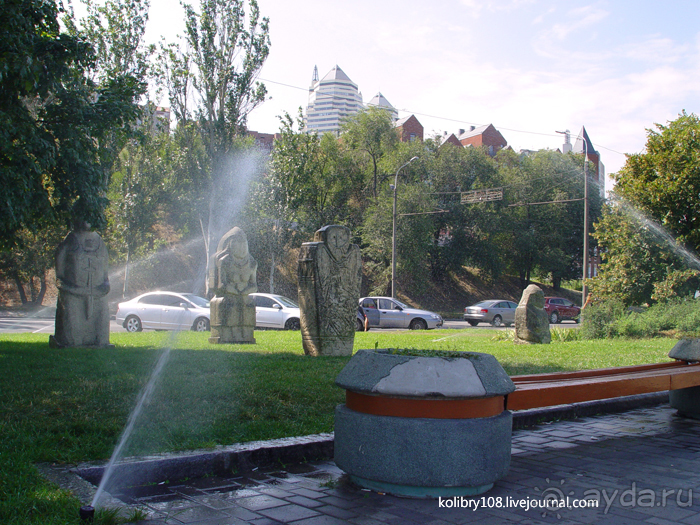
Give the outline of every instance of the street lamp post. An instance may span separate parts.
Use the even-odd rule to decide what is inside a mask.
[[[399,167],[396,172],[394,184],[390,187],[393,191],[393,207],[392,240],[392,261],[391,284],[391,297],[395,299],[395,286],[396,264],[396,234],[397,212],[397,185],[399,172],[406,166],[419,158],[415,156]]]

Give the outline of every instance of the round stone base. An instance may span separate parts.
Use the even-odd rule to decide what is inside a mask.
[[[510,463],[512,416],[508,410],[494,417],[457,419],[411,418],[373,415],[354,411],[340,404],[335,411],[335,463],[362,486],[383,492],[412,497],[466,496],[480,494],[491,488],[494,482],[507,474]]]
[[[678,410],[679,415],[696,419],[700,419],[700,386],[699,386],[669,391],[669,398],[670,406]]]
[[[441,497],[445,498],[459,496],[476,496],[488,491],[494,486],[490,484],[474,487],[434,487],[412,486],[381,482],[366,479],[351,475],[350,478],[354,483],[362,487],[376,491],[402,497],[428,499]]]

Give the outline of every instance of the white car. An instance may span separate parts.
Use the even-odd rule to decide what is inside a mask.
[[[256,309],[256,328],[274,328],[292,330],[300,330],[300,310],[298,305],[289,298],[279,295],[263,293],[253,293],[249,295],[254,298]]]
[[[386,297],[364,297],[359,300],[359,303],[362,307],[369,321],[369,328],[408,328],[413,330],[426,329],[433,329],[443,325],[443,320],[441,316],[433,312],[413,308],[394,298]]]
[[[210,330],[210,304],[208,300],[193,294],[162,291],[156,291],[143,294],[123,303],[119,303],[116,318],[128,332],[137,332],[145,329],[168,330],[192,330],[202,332]]]

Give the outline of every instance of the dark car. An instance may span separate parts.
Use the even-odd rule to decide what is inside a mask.
[[[567,299],[558,297],[545,297],[545,308],[551,324],[556,324],[564,320],[571,320],[578,322],[580,315],[581,308]]]

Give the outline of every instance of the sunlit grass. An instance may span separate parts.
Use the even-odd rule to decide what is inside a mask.
[[[344,401],[344,393],[333,381],[350,357],[308,357],[303,354],[300,332],[257,331],[255,345],[211,345],[207,334],[188,332],[176,335],[164,332],[122,333],[110,334],[114,349],[49,349],[46,334],[0,335],[0,436],[0,524],[55,524],[74,523],[79,503],[41,478],[33,466],[34,462],[67,463],[107,459],[113,450],[137,397],[164,347],[173,347],[152,401],[146,406],[126,454],[198,448],[248,441],[333,431],[333,408]],[[516,345],[508,341],[494,341],[492,329],[374,332],[356,333],[355,348],[404,348],[485,352],[495,355],[510,375],[639,364],[665,361],[674,339],[570,341],[541,345]]]

